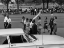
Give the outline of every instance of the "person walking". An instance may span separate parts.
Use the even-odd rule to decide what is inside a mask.
[[[47,17],[45,17],[44,24],[44,32],[45,34],[45,29],[47,29],[49,33],[50,30],[48,28],[48,24],[49,26],[47,19]]]
[[[24,24],[25,17],[23,15],[21,23]]]
[[[29,20],[29,26],[30,24],[29,28],[30,26],[29,34],[32,34],[32,28],[33,22],[32,24],[32,19]]]
[[[57,18],[58,17],[54,16],[54,30],[53,30],[55,35],[56,35],[57,29]]]
[[[26,33],[29,33],[29,28],[30,30],[29,24],[29,20],[30,19],[26,18]]]
[[[51,36],[54,28],[53,22],[54,22],[53,14],[51,14],[50,23],[49,23],[51,31],[50,34]]]
[[[42,27],[41,22],[41,17],[40,16],[38,17],[37,26],[38,34],[39,34],[43,33],[41,31]]]

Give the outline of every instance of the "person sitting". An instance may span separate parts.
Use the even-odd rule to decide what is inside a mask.
[[[7,20],[8,20],[7,16],[5,14],[4,19],[4,28],[6,29],[8,24]]]
[[[7,28],[11,28],[11,17],[10,19],[8,15],[7,18],[8,18],[7,21],[8,23]]]

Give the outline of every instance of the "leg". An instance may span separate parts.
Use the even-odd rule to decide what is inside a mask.
[[[57,29],[57,25],[55,25],[54,29],[54,33],[56,36]]]
[[[52,35],[53,29],[51,26],[51,31],[50,35]]]
[[[6,30],[6,23],[4,21],[4,27]]]
[[[36,40],[38,39],[35,37],[35,36],[31,34],[30,36]]]
[[[44,34],[45,32],[45,27],[44,29]]]

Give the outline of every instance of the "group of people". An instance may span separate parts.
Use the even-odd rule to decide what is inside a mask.
[[[8,14],[6,15],[4,15],[4,28],[6,29],[11,28],[11,19]]]
[[[39,33],[40,29],[37,27],[41,26],[41,17],[38,17],[38,21],[36,25],[36,21],[31,19],[25,18],[23,15],[22,20],[22,22],[24,26],[24,31],[29,34],[35,34]]]
[[[31,11],[31,15],[35,15],[40,12],[38,11],[43,8],[33,8],[35,9],[31,8],[30,11]]]
[[[49,23],[48,24],[47,17],[46,15],[44,22],[44,26],[42,26],[42,24],[41,17],[39,15],[37,18],[37,23],[34,18],[34,21],[33,19],[25,18],[23,15],[22,19],[22,22],[24,26],[24,31],[29,34],[40,34],[45,33],[45,29],[47,29],[51,36],[53,32],[56,36],[57,28],[57,17],[55,15],[54,17],[52,13],[51,16]],[[42,32],[42,29],[44,29],[44,32]]]
[[[53,16],[53,14],[51,14],[51,17],[49,23],[47,21],[47,17],[45,18],[44,25],[44,32],[45,34],[45,29],[49,30],[48,31],[48,33],[49,31],[51,36],[53,32],[56,36],[57,32],[56,34],[57,30],[57,16]],[[49,29],[50,26],[50,31]]]

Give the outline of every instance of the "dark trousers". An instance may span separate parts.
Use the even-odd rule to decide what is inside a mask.
[[[11,28],[11,24],[8,24],[8,28]]]
[[[30,36],[36,40],[38,39],[34,36],[35,35],[30,34]]]
[[[7,27],[8,23],[6,22],[4,22],[4,28],[7,29]]]
[[[26,24],[24,24],[24,30],[26,30]]]
[[[50,27],[51,31],[50,34],[52,34],[54,28],[52,27]]]

